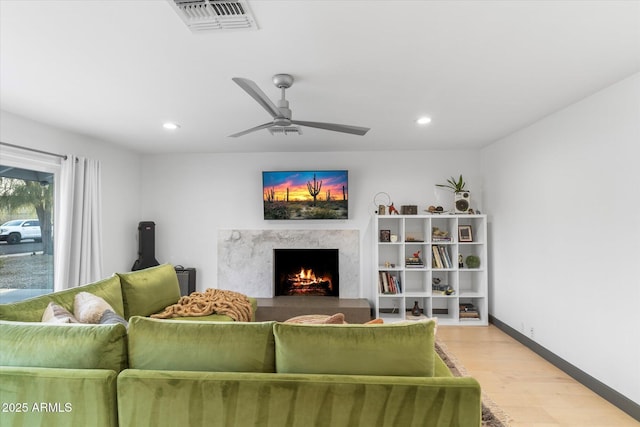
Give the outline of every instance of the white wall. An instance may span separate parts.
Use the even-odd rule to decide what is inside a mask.
[[[137,257],[137,246],[136,237],[140,206],[140,177],[139,170],[140,156],[121,147],[36,122],[4,111],[0,111],[0,141],[21,146],[43,150],[60,154],[73,154],[101,161],[102,173],[103,240],[103,272],[106,277],[117,271],[128,271]]]
[[[388,192],[396,206],[414,204],[422,211],[430,204],[447,202],[452,207],[452,195],[433,186],[452,175],[463,174],[476,201],[481,199],[482,183],[479,173],[478,151],[452,152],[423,152],[273,153],[243,154],[197,154],[144,156],[142,163],[142,208],[143,218],[156,222],[156,259],[197,269],[197,287],[201,290],[208,287],[233,288],[232,284],[217,283],[217,253],[218,229],[356,229],[360,231],[361,245],[361,297],[370,297],[372,264],[370,221],[374,209],[373,200],[375,194],[382,191]],[[262,198],[262,170],[296,170],[313,169],[349,169],[350,220],[340,221],[263,221]],[[437,201],[436,195],[446,199]]]
[[[640,75],[636,74],[486,148],[482,152],[485,193],[484,204],[488,206],[492,243],[491,313],[499,320],[520,331],[557,355],[640,404],[640,275],[637,268],[640,257],[640,200],[638,193],[640,170],[638,163],[640,148]]]

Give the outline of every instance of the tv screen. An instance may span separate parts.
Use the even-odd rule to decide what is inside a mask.
[[[348,219],[348,170],[311,170],[309,171],[263,171],[263,208],[265,220],[343,219]]]

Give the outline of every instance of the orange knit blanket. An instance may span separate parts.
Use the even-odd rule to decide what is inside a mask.
[[[212,314],[217,314],[226,315],[236,321],[251,321],[252,317],[252,306],[250,301],[247,296],[233,291],[208,288],[203,292],[194,292],[187,296],[181,297],[177,303],[170,306],[166,307],[164,311],[150,316],[153,318],[164,319],[179,317],[187,317],[204,316]]]

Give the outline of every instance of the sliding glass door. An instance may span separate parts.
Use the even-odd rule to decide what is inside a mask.
[[[33,169],[15,167],[8,164],[0,164],[0,275],[0,303],[11,302],[51,292],[54,288],[54,235],[53,231],[55,191],[55,175],[52,171],[39,170],[36,163]]]

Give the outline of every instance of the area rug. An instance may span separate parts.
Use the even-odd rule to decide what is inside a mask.
[[[482,427],[509,427],[510,417],[482,391]],[[449,368],[454,376],[469,376],[464,367],[448,349],[444,343],[436,339],[435,350]]]

